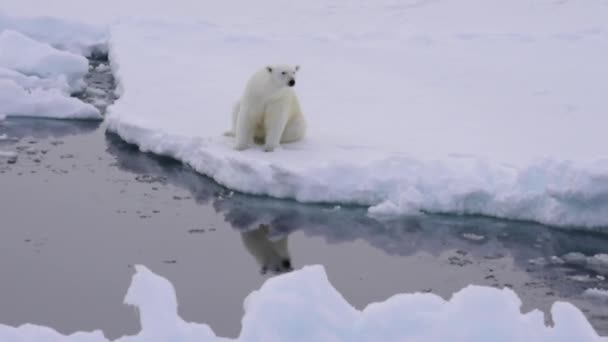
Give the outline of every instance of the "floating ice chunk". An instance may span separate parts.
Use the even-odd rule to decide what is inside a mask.
[[[571,252],[562,256],[562,258],[566,263],[571,264],[578,265],[582,265],[586,264],[587,260],[586,256],[583,254],[579,252]]]
[[[50,118],[71,119],[91,119],[100,120],[102,117],[98,109],[75,98],[67,96],[57,89],[44,89],[40,88],[26,89],[9,79],[0,79],[0,111],[6,115],[13,116],[46,117]]]
[[[522,315],[520,300],[512,290],[478,286],[468,286],[457,293],[448,301],[429,293],[400,294],[378,303],[369,304],[362,312],[352,307],[330,283],[322,266],[310,266],[266,280],[260,289],[251,293],[244,301],[245,314],[242,320],[242,329],[238,338],[234,340],[218,337],[206,324],[186,323],[177,314],[178,305],[174,287],[168,280],[155,274],[145,267],[138,265],[124,302],[138,308],[142,329],[138,335],[120,337],[117,342],[196,341],[370,341],[510,341],[592,342],[607,341],[598,336],[579,309],[568,303],[556,302],[551,309],[554,327],[545,326],[542,312],[535,310]],[[38,341],[107,341],[99,331],[62,336],[53,329],[28,324],[16,328],[0,325],[0,340],[13,342]]]
[[[14,70],[29,76],[37,76],[41,78],[56,79],[64,77],[72,92],[81,91],[84,86],[83,77],[88,71],[88,62],[85,57],[68,52],[58,50],[45,43],[38,42],[18,32],[10,30],[0,31],[0,67]]]
[[[110,66],[107,64],[100,64],[94,69],[98,72],[105,72],[110,70]]]
[[[463,233],[462,236],[466,239],[474,241],[480,241],[484,239],[485,237],[482,235],[480,235],[472,233]]]
[[[15,158],[19,155],[15,152],[11,151],[4,151],[0,150],[0,157],[5,158]]]
[[[588,288],[590,289],[585,290],[583,294],[585,296],[591,297],[599,299],[608,301],[608,290],[606,289],[592,288]]]

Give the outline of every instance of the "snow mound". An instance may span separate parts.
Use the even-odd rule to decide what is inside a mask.
[[[0,13],[0,31],[9,30],[20,32],[37,41],[49,44],[55,48],[61,50],[84,56],[90,56],[96,53],[107,53],[108,28],[104,25],[98,25],[86,24],[64,18],[50,17],[46,16],[28,17],[9,17]]]
[[[599,14],[608,14],[608,7],[595,3],[557,5],[544,1],[530,8],[527,1],[519,0],[501,4],[469,0],[456,4],[441,1],[428,5],[397,5],[388,0],[362,6],[337,2],[325,7],[317,1],[298,9],[314,25],[272,20],[278,15],[271,10],[255,14],[254,24],[242,28],[220,18],[216,22],[124,21],[112,27],[109,45],[112,68],[118,80],[121,97],[109,110],[107,127],[142,150],[174,157],[229,188],[247,193],[304,201],[366,205],[373,217],[430,213],[470,214],[596,229],[608,227],[608,156],[604,147],[608,143],[604,128],[608,125],[604,95],[599,91],[583,91],[582,83],[593,89],[608,89],[608,69],[602,58],[608,53],[608,26]],[[222,135],[230,126],[230,112],[251,73],[275,61],[302,65],[296,88],[310,128],[305,141],[284,145],[273,153],[263,153],[259,147],[236,153],[232,148],[233,140]]]
[[[0,66],[19,72],[26,75],[34,75],[43,78],[49,78],[53,79],[62,78],[66,81],[72,91],[81,91],[84,87],[83,77],[88,71],[88,62],[85,57],[68,52],[58,50],[45,43],[41,43],[26,36],[18,32],[10,30],[4,30],[0,35],[0,48],[3,52],[0,56]]]
[[[3,28],[7,22],[5,17],[0,16],[0,113],[6,116],[19,116],[42,117],[69,119],[101,119],[100,110],[69,95],[83,91],[85,87],[84,77],[88,70],[88,60],[81,55],[66,51],[59,50],[44,42],[37,41],[22,33],[9,29]]]
[[[102,119],[101,115],[98,109],[91,105],[83,102],[75,98],[67,96],[58,89],[28,88],[24,88],[12,80],[0,79],[0,110],[10,116],[47,117],[61,119]]]
[[[474,286],[469,286],[456,293],[448,302],[430,293],[399,294],[383,302],[371,304],[361,311],[354,309],[329,282],[323,266],[311,266],[267,280],[259,290],[252,293],[245,299],[241,334],[235,341],[445,341],[607,341],[598,336],[580,311],[570,303],[556,302],[552,308],[554,327],[545,326],[542,313],[536,310],[525,314],[520,313],[521,302],[513,290]],[[117,342],[154,341],[232,341],[225,338],[217,337],[208,325],[183,321],[177,314],[178,305],[174,288],[169,281],[153,273],[144,266],[138,265],[124,303],[136,306],[140,317],[142,329],[138,335],[119,338]],[[27,324],[19,327],[0,326],[0,340],[10,342],[35,341],[107,341],[99,330],[89,333],[80,332],[66,337],[49,328]]]

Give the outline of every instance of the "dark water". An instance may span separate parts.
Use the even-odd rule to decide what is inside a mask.
[[[608,251],[608,235],[552,228],[534,224],[504,221],[475,217],[423,216],[380,221],[367,217],[365,209],[310,205],[239,194],[222,187],[173,160],[139,152],[135,146],[126,144],[98,123],[75,121],[9,119],[0,122],[0,136],[5,134],[12,139],[0,141],[0,151],[18,151],[17,159],[0,158],[0,323],[18,326],[27,322],[50,326],[63,333],[100,329],[110,338],[137,333],[139,325],[135,310],[122,304],[135,264],[142,264],[173,282],[177,292],[180,314],[185,320],[208,323],[217,334],[235,337],[239,333],[243,298],[273,274],[260,274],[261,266],[243,244],[243,233],[263,227],[269,227],[269,238],[287,238],[290,262],[295,269],[311,264],[324,264],[331,281],[350,303],[359,308],[397,293],[420,291],[437,293],[445,298],[469,284],[510,287],[522,298],[524,312],[537,307],[546,312],[555,300],[566,300],[580,307],[601,334],[608,335],[608,303],[582,296],[584,290],[591,287],[608,288],[608,269],[570,263],[551,263],[551,257],[577,251],[589,256]]]

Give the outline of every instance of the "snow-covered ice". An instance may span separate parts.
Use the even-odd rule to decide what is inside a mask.
[[[41,3],[23,1],[0,4],[0,32],[7,30],[19,32],[39,42],[48,44],[57,49],[88,57],[94,53],[107,53],[108,30],[106,25],[95,25],[65,18],[65,11],[71,6],[64,1],[63,5],[58,1],[51,5],[45,2]],[[26,11],[20,16],[10,16],[7,14],[15,12],[16,8],[10,8],[15,5]],[[64,13],[59,17],[50,17],[46,14],[52,10],[58,10]],[[3,14],[3,7],[9,7],[9,11]],[[36,16],[35,11],[41,11]]]
[[[257,290],[245,298],[241,334],[235,341],[460,341],[607,341],[597,335],[582,313],[570,303],[556,302],[551,309],[554,327],[545,326],[542,312],[535,310],[524,314],[520,312],[521,301],[512,290],[477,286],[469,286],[454,294],[448,302],[431,293],[399,294],[379,303],[371,304],[361,311],[352,307],[330,283],[323,266],[315,265],[269,279]],[[168,280],[155,274],[145,267],[137,264],[135,274],[125,297],[125,303],[137,307],[142,329],[137,335],[123,337],[116,340],[121,342],[142,341],[234,341],[231,339],[217,337],[208,325],[185,321],[177,315],[178,304],[174,287]],[[9,342],[36,341],[107,341],[100,331],[82,332],[67,336],[62,335],[50,328],[28,324],[15,328],[0,324],[0,340]]]
[[[608,120],[602,89],[608,88],[608,23],[608,7],[598,2],[534,3],[521,0],[506,3],[472,1],[457,2],[440,1],[413,6],[384,1],[356,5],[335,1],[321,12],[321,4],[314,2],[289,19],[277,20],[274,10],[254,14],[256,23],[240,27],[210,16],[203,21],[124,21],[112,27],[109,46],[112,65],[122,96],[109,110],[108,128],[146,151],[173,156],[227,187],[248,193],[295,199],[304,202],[334,202],[365,205],[374,217],[425,212],[482,215],[532,221],[561,226],[608,227],[608,159],[605,130]],[[262,153],[258,147],[238,153],[231,148],[232,140],[221,135],[230,126],[230,110],[252,72],[261,66],[278,61],[302,65],[297,88],[310,129],[305,141],[287,145],[273,153]]]
[[[565,263],[576,266],[585,268],[604,276],[608,275],[608,254],[596,254],[592,256],[587,256],[579,252],[572,252],[566,254],[561,258]]]
[[[592,288],[588,288],[590,289],[585,290],[583,294],[583,295],[605,301],[608,301],[608,290],[604,289]]]
[[[46,42],[36,40],[20,32],[9,29],[11,20],[0,15],[0,112],[7,116],[20,116],[83,119],[102,119],[101,115],[98,109],[69,95],[82,91],[85,87],[84,76],[88,71],[88,60],[82,55],[57,49]],[[30,32],[33,27],[23,26],[24,32]],[[39,34],[53,35],[47,30]]]
[[[309,202],[328,202],[365,205],[373,217],[426,213],[476,214],[556,225],[593,228],[608,227],[608,156],[604,128],[608,123],[602,89],[608,88],[608,6],[598,1],[578,2],[530,1],[377,1],[373,2],[311,1],[286,6],[274,0],[226,5],[180,0],[169,6],[159,2],[132,1],[91,11],[86,5],[65,1],[52,8],[35,0],[5,3],[0,29],[17,32],[70,53],[84,55],[107,42],[113,72],[119,82],[117,92],[122,97],[108,110],[107,127],[143,150],[174,157],[233,190]],[[273,153],[262,153],[258,147],[241,153],[232,150],[232,140],[221,135],[230,127],[230,111],[252,71],[275,61],[302,65],[296,88],[310,125],[306,141],[285,145]],[[26,17],[33,14],[65,16],[71,20]],[[247,16],[236,15],[233,9],[237,5]],[[73,19],[94,23],[87,27]]]
[[[0,66],[12,70],[19,72],[25,75],[33,75],[43,78],[55,79],[59,78],[68,84],[70,91],[81,91],[84,87],[84,82],[81,78],[88,72],[88,62],[85,57],[64,51],[58,50],[45,43],[38,42],[18,32],[10,30],[5,30],[0,33],[0,48],[3,52],[0,55]]]

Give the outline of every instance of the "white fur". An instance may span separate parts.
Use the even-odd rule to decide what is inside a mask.
[[[241,98],[234,106],[232,114],[232,130],[226,133],[227,136],[235,136],[235,149],[244,150],[253,142],[264,142],[264,150],[268,152],[272,151],[282,143],[287,143],[300,140],[304,137],[307,126],[297,97],[293,87],[289,85],[290,81],[295,82],[295,75],[299,68],[282,65],[271,65],[258,70],[250,79]]]
[[[268,235],[270,231],[269,226],[262,224],[257,229],[240,233],[242,240],[246,248],[249,252],[256,260],[260,267],[263,274],[269,271],[276,273],[280,273],[292,271],[291,260],[288,249],[287,236],[274,240],[269,239]]]

